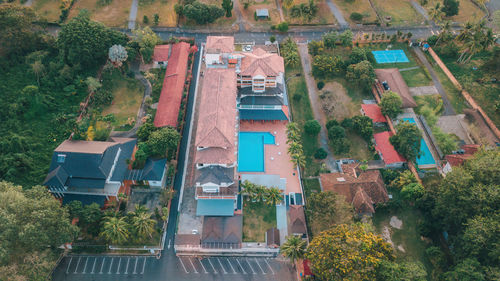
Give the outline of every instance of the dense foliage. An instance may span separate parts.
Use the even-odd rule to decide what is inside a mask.
[[[329,191],[327,192],[312,193],[307,199],[307,206],[306,213],[308,220],[308,225],[311,230],[313,236],[317,235],[321,232],[329,229],[337,224],[344,224],[349,223],[352,221],[354,214],[352,206],[345,202],[345,198],[334,192]]]
[[[224,9],[217,6],[196,1],[187,4],[183,7],[182,12],[185,17],[194,21],[198,24],[203,24],[212,23],[219,18],[224,16],[227,13]]]
[[[422,136],[421,132],[415,124],[412,124],[406,121],[404,121],[399,123],[396,127],[397,133],[390,137],[390,142],[399,153],[403,156],[409,161],[415,162],[417,157],[419,156]]]
[[[396,93],[391,91],[386,91],[383,95],[379,104],[382,114],[388,116],[392,119],[396,118],[398,114],[402,113],[402,100],[400,96]]]

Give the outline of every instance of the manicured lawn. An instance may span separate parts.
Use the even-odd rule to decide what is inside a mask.
[[[112,104],[103,110],[102,115],[104,116],[108,114],[114,114],[116,121],[112,124],[117,127],[127,124],[127,120],[132,117],[135,121],[143,96],[143,88],[139,81],[131,78],[126,78],[118,74],[118,72],[114,72],[113,79],[113,86],[112,91],[114,98]]]
[[[101,6],[98,4],[98,0],[77,0],[74,4],[71,10],[68,18],[71,18],[79,14],[79,10],[84,9],[88,10],[91,14],[91,19],[102,23],[110,27],[123,27],[127,26],[130,9],[132,0],[113,0],[109,5],[105,6]],[[137,18],[138,21],[142,21],[142,19]]]
[[[373,0],[374,5],[381,17],[385,22],[385,17],[391,17],[390,25],[396,25],[394,26],[403,25],[414,25],[421,24],[424,20],[411,5],[409,0]]]
[[[276,227],[277,224],[276,219],[276,206],[269,205],[265,202],[259,202],[243,201],[243,242],[265,242],[265,233],[269,228]]]
[[[362,14],[363,16],[362,22],[373,22],[377,21],[377,17],[368,0],[356,0],[352,1],[338,0],[334,0],[337,7],[342,10],[345,19],[351,23],[357,23],[350,19],[350,15],[355,12]]]
[[[174,10],[174,7],[177,1],[171,0],[156,0],[150,3],[142,4],[140,2],[137,17],[137,21],[142,23],[145,14],[149,19],[149,25],[153,26],[154,22],[154,14],[159,14],[159,21],[158,26],[167,27],[171,27],[176,26],[177,22],[177,15]]]
[[[403,71],[400,71],[401,74],[406,83],[407,83],[408,87],[413,87],[426,86],[433,85],[432,79],[430,77],[426,70],[422,68],[417,69]]]
[[[484,12],[480,8],[473,4],[471,0],[460,0],[459,11],[458,15],[447,18],[455,22],[462,22],[464,23],[468,21],[476,22],[480,20],[484,16]],[[434,0],[429,0],[427,5],[424,7],[429,11],[439,1],[442,5],[442,1]]]
[[[287,84],[289,104],[290,104],[292,115],[292,120],[297,123],[302,128],[305,122],[314,118],[312,110],[305,80],[301,66],[294,68],[287,67],[285,71],[285,79],[291,78]],[[304,171],[304,176],[313,176],[318,174],[320,169],[320,165],[319,161],[315,160],[313,155],[319,146],[317,138],[308,137],[303,132],[303,147],[306,158],[306,163]],[[302,75],[297,78],[296,74]]]
[[[290,15],[290,10],[288,10],[284,7],[282,1],[281,3],[285,20],[292,24],[335,24],[336,21],[327,4],[325,0],[319,0],[314,2],[318,7],[318,11],[315,17],[308,21],[301,18],[292,18]],[[307,4],[310,2],[307,0],[294,0],[293,5]]]
[[[60,17],[61,11],[59,7],[61,5],[61,1],[59,0],[34,0],[33,5],[33,9],[41,16],[46,19],[50,22],[58,22]]]

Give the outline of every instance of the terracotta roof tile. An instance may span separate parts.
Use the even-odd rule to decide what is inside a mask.
[[[158,62],[161,61],[167,61],[169,56],[169,53],[170,45],[156,45],[154,49],[153,60]]]
[[[176,127],[177,125],[179,112],[183,94],[187,71],[187,65],[189,53],[189,44],[185,42],[181,42],[173,45],[172,50],[167,68],[154,121],[154,126],[159,127],[169,126]]]
[[[234,37],[230,36],[207,36],[207,41],[205,46],[207,50],[208,53],[230,53],[234,52]]]
[[[372,119],[372,121],[376,123],[383,122],[387,122],[386,118],[383,115],[379,106],[375,104],[362,104],[361,106],[363,111],[365,115]]]
[[[417,105],[411,94],[407,85],[402,76],[397,68],[389,68],[387,69],[375,69],[375,73],[377,77],[380,82],[387,81],[388,84],[391,90],[392,91],[399,94],[402,100],[402,108],[412,108],[417,106]]]
[[[275,53],[268,53],[260,48],[255,48],[252,53],[243,53],[244,57],[241,62],[241,70],[240,75],[251,76],[259,75],[268,76],[278,76],[279,74],[284,72],[284,61],[282,57]]]
[[[303,206],[295,205],[291,205],[289,211],[288,210],[289,222],[288,226],[289,228],[289,234],[300,233],[305,234],[307,233],[305,217],[304,210]]]
[[[405,158],[398,153],[390,142],[389,139],[392,133],[388,131],[385,131],[380,133],[374,134],[375,144],[375,148],[381,155],[386,165],[395,163],[406,162]]]

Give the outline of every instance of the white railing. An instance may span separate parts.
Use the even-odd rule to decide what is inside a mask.
[[[239,105],[238,109],[263,109],[280,110],[281,108],[281,106],[279,105]]]

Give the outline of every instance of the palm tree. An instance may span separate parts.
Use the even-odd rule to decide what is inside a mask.
[[[136,216],[142,213],[146,213],[150,210],[144,205],[135,204],[135,210],[129,214],[132,214],[130,215]]]
[[[306,249],[306,241],[297,236],[288,236],[286,242],[281,245],[280,249],[280,253],[282,254],[289,259],[291,263],[295,265],[295,261],[304,257]]]
[[[441,9],[441,3],[439,2],[437,2],[434,7],[431,7],[429,13],[430,16],[433,21],[437,22],[441,21],[444,15],[444,14]]]
[[[451,27],[451,21],[447,20],[445,21],[443,21],[440,25],[441,29],[441,33],[439,34],[438,39],[435,44],[437,46],[440,40],[444,37],[450,33]]]
[[[291,154],[293,154],[303,150],[302,144],[301,144],[297,142],[291,142],[289,145],[288,149],[288,153]]]
[[[483,36],[482,41],[483,50],[485,50],[489,48],[489,47],[495,43],[495,38],[493,32],[491,28],[488,28],[485,35]]]
[[[113,243],[117,243],[119,244],[126,241],[129,236],[129,232],[128,228],[129,226],[124,217],[119,218],[117,217],[108,217],[103,225],[103,230],[100,235],[109,241]]]
[[[283,196],[281,190],[275,187],[270,187],[272,188],[267,189],[267,193],[265,195],[266,201],[269,205],[273,206],[278,204],[279,203],[283,200]]]
[[[266,187],[261,185],[255,185],[255,189],[254,193],[256,198],[258,202],[264,201],[265,200],[265,196],[267,192]]]
[[[463,42],[472,37],[472,31],[474,27],[474,24],[469,21],[468,20],[465,24],[464,22],[462,29],[459,34],[456,38],[458,41]]]
[[[242,189],[240,192],[240,194],[245,195],[247,195],[247,200],[254,199],[255,199],[255,185],[247,180],[245,180],[241,185]]]
[[[305,157],[303,153],[296,153],[291,155],[292,160],[293,161],[291,162],[300,167],[304,167],[306,163],[306,161]]]
[[[40,85],[40,81],[39,83],[40,76],[42,76],[44,74],[45,68],[41,61],[39,59],[32,64],[31,65],[33,73],[35,74],[37,78],[37,83],[39,87]]]
[[[146,212],[144,213],[140,213],[133,217],[132,220],[132,224],[136,232],[139,236],[144,237],[148,236],[152,239],[152,234],[154,231],[154,227],[156,223],[156,221],[155,220],[151,218],[151,214]]]

